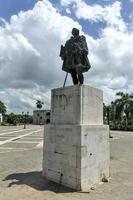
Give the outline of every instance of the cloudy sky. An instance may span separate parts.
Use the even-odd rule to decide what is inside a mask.
[[[62,87],[65,75],[65,73],[61,69],[62,62],[59,57],[60,45],[65,43],[65,42],[71,35],[71,30],[74,26],[80,29],[80,33],[86,36],[89,49],[89,57],[92,67],[85,75],[85,84],[102,89],[104,93],[104,102],[107,103],[115,99],[115,93],[119,91],[133,93],[133,0],[54,0],[44,0],[40,1],[34,0],[0,0],[0,100],[4,101],[7,107],[9,112],[13,111],[18,113],[30,111],[31,112],[35,107],[36,98],[37,99],[43,100],[45,109],[50,107],[50,89],[58,87]],[[73,84],[69,75],[67,82],[67,85]]]

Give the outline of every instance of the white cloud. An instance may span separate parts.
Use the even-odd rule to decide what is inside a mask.
[[[66,12],[67,14],[71,14],[71,10],[68,8],[66,8]]]
[[[89,5],[89,1],[88,4],[83,0],[71,0],[67,1],[65,0],[61,0],[61,4],[64,6],[69,6],[73,3],[75,3],[75,5],[73,6],[75,14],[78,19],[80,19],[80,18],[88,20],[92,22],[105,22],[108,24],[106,25],[112,26],[122,31],[125,31],[126,29],[126,25],[123,20],[121,16],[121,13],[122,5],[120,1],[117,1],[112,4],[111,4],[104,6],[103,6],[99,4]]]
[[[0,62],[1,60],[0,69],[0,81],[5,84],[9,86],[19,87],[23,86],[27,87],[32,84],[34,88],[34,82],[40,85],[44,85],[51,86],[55,85],[56,80],[62,81],[60,78],[62,73],[60,69],[61,67],[61,61],[59,57],[59,51],[61,43],[64,42],[70,33],[73,26],[76,26],[80,28],[80,25],[69,18],[64,16],[64,17],[57,13],[56,10],[52,6],[50,2],[44,0],[43,2],[38,2],[33,10],[25,12],[21,12],[18,16],[13,16],[11,19],[11,23],[4,28],[5,29],[1,28],[0,33],[0,42],[3,48],[1,49],[0,56]],[[51,79],[48,78],[51,77]]]
[[[78,3],[82,1],[83,0],[60,0],[62,6],[68,6],[73,3]]]
[[[71,33],[71,29],[74,27],[81,29],[81,26],[70,18],[60,15],[52,5],[49,1],[44,0],[37,3],[33,9],[26,12],[20,12],[18,16],[12,16],[10,24],[5,24],[5,27],[0,27],[0,42],[1,46],[0,57],[0,84],[9,89],[1,89],[1,93],[0,98],[5,100],[4,96],[9,99],[8,104],[9,108],[13,107],[11,98],[14,93],[14,99],[16,98],[18,102],[22,102],[22,106],[24,103],[21,94],[25,95],[25,92],[21,92],[29,89],[29,94],[27,93],[26,97],[32,99],[30,95],[30,91],[33,90],[35,94],[39,92],[35,90],[36,86],[37,85],[46,89],[42,92],[47,92],[51,88],[61,86],[63,85],[64,78],[65,74],[61,70],[62,63],[59,57],[60,45],[65,42],[67,38],[69,38]],[[17,107],[17,105],[15,102],[15,106]],[[29,109],[31,106],[29,103]],[[9,93],[12,93],[10,96]]]
[[[39,1],[32,10],[26,12],[22,12],[17,16],[13,16],[9,24],[6,22],[4,26],[0,27],[0,42],[1,46],[0,57],[0,84],[4,86],[0,90],[0,99],[5,101],[10,111],[30,111],[35,108],[35,100],[40,99],[45,102],[45,107],[49,108],[50,98],[49,96],[51,88],[61,87],[63,83],[65,74],[61,69],[62,62],[59,57],[60,45],[64,43],[71,35],[71,28],[76,27],[82,29],[81,25],[70,18],[62,15],[56,11],[56,10],[49,1],[43,0],[45,1]],[[111,100],[115,97],[115,92],[120,90],[132,92],[133,87],[132,77],[133,65],[133,61],[132,57],[133,53],[133,34],[123,30],[123,28],[117,28],[109,24],[101,33],[100,38],[96,39],[86,35],[90,53],[89,57],[92,65],[91,70],[85,74],[85,84],[98,87],[104,90],[104,97],[107,102]],[[67,84],[72,83],[69,75]]]
[[[111,95],[113,91],[113,96],[117,91],[126,89],[126,92],[130,92],[132,91],[128,89],[133,85],[132,77],[133,67],[133,61],[132,57],[133,53],[133,34],[131,33],[124,33],[117,30],[111,27],[108,27],[104,29],[100,38],[96,40],[91,40],[91,38],[88,38],[88,45],[90,42],[90,50],[91,62],[93,67],[90,71],[89,76],[87,83],[93,85],[98,86],[104,89],[104,90],[106,94],[107,89],[104,88],[108,88],[109,91],[112,90]],[[106,100],[107,102],[107,99],[109,103],[110,98],[107,92]],[[86,79],[88,75],[86,73]]]
[[[45,109],[49,109],[50,107],[49,103],[50,101],[50,91],[45,90],[44,88],[36,85],[37,86],[31,89],[27,88],[28,89],[18,89],[16,90],[12,88],[9,88],[3,91],[0,91],[0,98],[2,95],[2,100],[3,100],[6,106],[8,106],[8,113],[15,111],[19,112],[17,113],[22,113],[22,111],[27,112],[31,111],[30,112],[31,115],[34,108],[35,110],[36,108],[36,100],[40,99],[43,103],[44,101],[44,107]]]

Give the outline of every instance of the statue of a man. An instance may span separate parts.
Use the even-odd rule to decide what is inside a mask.
[[[81,35],[80,37],[79,32],[80,31],[76,28],[73,28],[72,31],[72,37],[66,42],[65,46],[61,46],[60,57],[62,58],[63,62],[62,70],[63,70],[70,73],[72,77],[73,83],[74,85],[79,84],[83,84],[84,82],[83,72],[87,72],[90,68],[91,67],[90,64],[88,57],[87,58],[88,53],[88,49],[86,40],[85,36]]]

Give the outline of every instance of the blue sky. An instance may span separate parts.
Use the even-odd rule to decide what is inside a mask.
[[[15,14],[18,14],[18,12],[22,11],[20,10],[25,11],[33,8],[34,4],[38,1],[36,0],[0,0],[0,17],[1,17],[7,20],[8,21],[9,21],[11,16]]]

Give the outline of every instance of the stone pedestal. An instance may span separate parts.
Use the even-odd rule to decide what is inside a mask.
[[[51,107],[51,124],[60,124],[58,125],[65,124],[75,124],[98,125],[102,125],[103,123],[103,95],[101,90],[86,86],[82,85],[84,86],[73,86],[62,88],[52,90]]]
[[[82,85],[83,86],[73,86],[62,88],[52,90],[51,107],[51,124],[44,127],[44,145],[43,168],[43,175],[48,179],[64,185],[77,190],[83,190],[90,187],[94,184],[101,181],[103,177],[109,178],[109,165],[110,161],[109,148],[109,130],[108,126],[103,125],[103,110],[102,91],[91,87]]]

